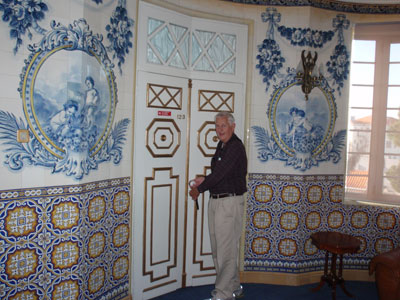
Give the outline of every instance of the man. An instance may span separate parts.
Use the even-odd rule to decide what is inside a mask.
[[[234,118],[230,113],[224,112],[219,112],[215,118],[215,126],[217,135],[220,140],[211,162],[211,173],[205,177],[196,177],[189,193],[193,200],[197,199],[200,193],[210,190],[210,198],[208,206],[208,220],[212,254],[217,275],[216,274],[215,288],[212,292],[212,298],[206,300],[232,300],[237,298],[243,296],[243,289],[240,284],[238,260],[239,256],[239,244],[242,228],[244,208],[244,198],[243,194],[247,191],[246,181],[247,167],[247,159],[245,149],[241,140],[234,134],[235,124]]]

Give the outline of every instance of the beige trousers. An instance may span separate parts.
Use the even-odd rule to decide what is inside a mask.
[[[244,195],[218,199],[210,198],[208,206],[208,220],[212,254],[217,275],[216,274],[215,289],[213,292],[214,299],[233,299],[233,292],[240,288],[239,267],[239,243],[242,231],[244,208]]]

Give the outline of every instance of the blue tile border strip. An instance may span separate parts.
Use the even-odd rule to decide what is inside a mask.
[[[350,13],[373,14],[400,14],[400,4],[364,4],[348,2],[342,2],[326,0],[299,0],[301,1],[293,0],[221,0],[225,1],[246,4],[261,5],[282,6],[293,7],[306,6],[343,12]]]

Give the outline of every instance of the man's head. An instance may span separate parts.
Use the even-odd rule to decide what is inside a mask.
[[[215,117],[215,121],[216,131],[218,138],[224,143],[228,142],[229,140],[232,136],[234,132],[235,126],[235,120],[232,114],[227,112],[219,112]]]

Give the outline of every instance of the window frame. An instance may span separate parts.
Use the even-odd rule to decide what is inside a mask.
[[[366,193],[354,193],[346,191],[348,174],[347,165],[348,156],[350,152],[346,148],[346,164],[344,190],[345,202],[351,202],[355,201],[361,203],[377,205],[389,205],[400,206],[400,196],[387,194],[383,193],[384,169],[386,127],[387,121],[380,120],[386,120],[389,80],[390,50],[391,43],[400,43],[400,23],[387,23],[385,24],[356,24],[354,31],[354,35],[353,40],[362,40],[375,41],[374,81],[372,85],[366,85],[373,87],[373,92],[372,115],[371,125],[370,148],[367,152],[369,155],[368,180],[367,189]],[[351,107],[349,97],[348,110],[349,116]],[[353,64],[353,58],[350,63]],[[350,84],[349,91],[352,88]],[[361,84],[354,84],[359,86]]]

